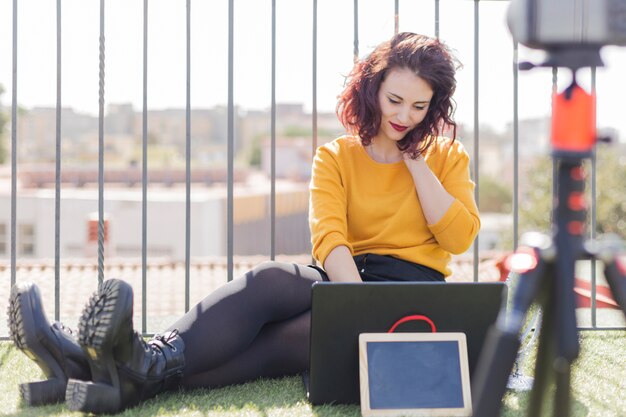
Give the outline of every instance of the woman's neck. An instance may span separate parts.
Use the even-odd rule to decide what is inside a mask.
[[[393,163],[401,161],[403,158],[402,152],[398,148],[396,143],[392,141],[377,140],[373,138],[369,145],[365,147],[366,150],[372,159],[380,163]]]

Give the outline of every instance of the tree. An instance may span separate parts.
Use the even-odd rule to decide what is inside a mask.
[[[250,144],[249,148],[247,152],[247,164],[252,167],[260,168],[262,163],[262,159],[261,138],[264,136],[261,134],[257,134],[252,140]]]
[[[495,178],[488,176],[481,176],[480,179],[479,206],[481,212],[509,213],[511,209],[512,194],[510,188],[504,185]]]
[[[553,164],[550,157],[548,155],[538,157],[534,160],[532,166],[528,168],[525,184],[519,184],[523,191],[522,192],[519,199],[519,210],[520,232],[536,231],[549,232],[552,212],[552,182]],[[521,182],[525,181],[523,177],[519,181]]]
[[[617,152],[613,145],[603,145],[598,148],[597,159],[597,198],[598,202],[597,209],[597,224],[596,231],[598,234],[603,233],[614,233],[619,235],[622,239],[626,239],[626,189],[624,185],[626,182],[626,156],[624,150]]]
[[[313,132],[311,126],[293,125],[287,125],[278,135],[288,138],[302,138],[300,137],[310,138],[313,136]],[[333,138],[337,136],[337,133],[331,130],[319,127],[317,131],[318,137],[322,137]]]
[[[606,146],[602,145],[597,147],[596,180],[597,187],[596,216],[596,234],[613,233],[619,235],[622,239],[626,239],[626,189],[624,185],[626,181],[626,158],[623,151],[616,150],[614,146]],[[520,198],[520,228],[521,232],[533,230],[546,232],[550,230],[550,222],[552,211],[552,160],[546,156],[536,159],[532,167],[528,171],[527,183],[523,194]],[[591,188],[589,180],[591,175],[591,165],[588,161],[584,164],[588,179],[586,187],[587,201],[591,207]],[[588,210],[588,226],[591,226],[591,210]]]

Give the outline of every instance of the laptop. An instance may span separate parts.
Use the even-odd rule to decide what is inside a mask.
[[[344,283],[318,282],[312,286],[312,305],[309,372],[303,375],[308,398],[313,405],[328,404],[359,404],[360,399],[358,338],[360,333],[385,333],[400,319],[413,315],[425,315],[433,322],[438,332],[461,332],[466,334],[470,380],[473,374],[488,330],[506,303],[506,285],[502,282],[477,283],[385,282]],[[425,321],[406,321],[398,326],[394,332],[431,332],[431,325]]]

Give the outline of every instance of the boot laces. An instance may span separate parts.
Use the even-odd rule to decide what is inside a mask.
[[[60,321],[56,321],[55,323],[61,331],[62,331],[70,335],[74,335],[74,331],[69,327],[65,325],[61,322]]]
[[[174,330],[165,334],[166,335],[156,334],[154,337],[154,339],[167,346],[175,352],[177,349],[171,342],[177,337],[179,333],[178,329],[174,329]],[[149,348],[152,350],[152,354],[162,354],[161,348],[151,343]]]
[[[136,332],[135,333],[135,337],[141,344],[145,352],[152,355],[153,356],[162,354],[162,353],[158,346],[148,341],[145,340],[140,333]],[[156,339],[159,335],[156,335],[155,338]]]
[[[177,337],[179,333],[178,329],[174,329],[173,331],[169,332],[165,335],[156,334],[155,339],[166,345],[174,351],[176,351],[176,347],[171,343]]]

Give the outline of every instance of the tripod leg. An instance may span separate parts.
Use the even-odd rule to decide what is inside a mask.
[[[549,402],[545,398],[548,393],[552,392],[551,388],[556,384],[556,390],[553,405],[553,416],[558,417],[569,417],[570,405],[570,381],[571,363],[565,358],[558,355],[558,337],[555,330],[560,324],[558,315],[554,311],[560,307],[556,305],[554,298],[561,296],[555,290],[556,285],[553,281],[544,286],[546,298],[542,300],[542,307],[544,311],[544,319],[542,323],[535,367],[535,379],[528,409],[527,417],[537,417],[543,415]],[[554,272],[554,267],[548,271],[551,276]]]
[[[494,417],[498,416],[508,377],[511,372],[520,344],[517,332],[502,329],[497,326],[489,330],[479,361],[472,389],[474,416]]]
[[[543,311],[543,318],[540,333],[534,374],[535,378],[533,387],[527,412],[527,417],[537,417],[542,415],[542,408],[545,404],[544,397],[546,390],[553,382],[551,379],[552,375],[551,371],[552,367],[551,359],[553,358],[556,345],[553,330],[554,328],[553,303],[545,301],[542,304]]]
[[[553,366],[556,376],[556,388],[554,416],[557,417],[570,417],[570,389],[571,367],[569,363],[562,359],[557,359]]]
[[[533,257],[536,264],[534,268],[521,273],[513,300],[513,305],[508,318],[505,309],[499,314],[497,322],[489,331],[481,353],[472,386],[474,416],[489,417],[497,417],[501,406],[502,398],[506,389],[507,380],[511,372],[520,345],[519,334],[527,311],[539,291],[543,276],[544,263],[540,258],[538,249],[533,248],[531,254],[523,253],[518,255]]]
[[[605,275],[613,296],[618,304],[621,308],[626,318],[626,266],[617,256],[613,255],[614,256],[605,256],[601,257],[605,264]]]
[[[579,353],[578,333],[576,319],[576,302],[574,290],[575,270],[575,261],[580,258],[584,251],[583,242],[584,222],[586,218],[585,204],[581,203],[584,190],[584,171],[582,167],[582,159],[574,158],[559,158],[555,156],[558,166],[558,196],[554,214],[556,220],[555,237],[555,245],[557,249],[557,256],[554,263],[555,267],[555,278],[553,291],[556,295],[553,300],[555,307],[554,311],[558,325],[554,329],[556,333],[557,347],[557,356],[564,358],[571,364],[575,360]]]

